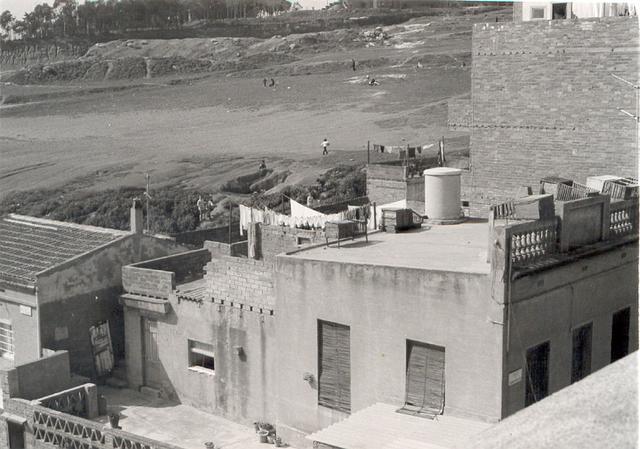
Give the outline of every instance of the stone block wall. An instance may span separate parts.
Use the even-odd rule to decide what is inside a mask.
[[[134,265],[122,267],[122,281],[125,292],[143,295],[144,296],[154,297],[167,299],[171,293],[175,288],[176,283],[175,276],[173,272],[158,270],[154,270],[138,267]]]
[[[520,185],[536,185],[543,176],[558,175],[584,182],[587,176],[607,174],[635,177],[638,163],[638,136],[636,122],[619,112],[618,107],[633,112],[636,108],[635,90],[609,75],[615,74],[633,83],[638,83],[639,59],[638,52],[639,42],[638,19],[633,17],[610,17],[595,19],[476,24],[473,33],[471,155],[471,207],[474,215],[484,215],[488,205],[513,197]]]
[[[300,248],[303,244],[316,244],[325,242],[325,235],[323,231],[296,229],[284,226],[263,226],[260,227],[261,235],[261,251],[262,257],[266,260],[272,261],[277,254],[293,251]]]
[[[207,264],[205,277],[207,285],[208,293],[215,302],[233,303],[233,305],[240,304],[247,307],[254,307],[273,310],[275,304],[274,293],[273,262],[236,257],[224,256],[213,260]]]

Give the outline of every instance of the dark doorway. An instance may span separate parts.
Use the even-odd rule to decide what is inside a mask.
[[[555,3],[553,4],[552,13],[552,17],[554,20],[559,19],[566,19],[567,17],[567,3]]]
[[[526,386],[525,407],[539,401],[548,395],[549,373],[549,365],[550,343],[546,342],[527,350],[526,359]]]
[[[9,440],[9,449],[25,449],[24,432],[24,424],[18,424],[13,422],[7,421],[8,426]]]
[[[612,322],[611,351],[611,362],[613,362],[628,355],[629,351],[629,335],[630,313],[630,307],[617,312],[613,315]]]
[[[592,333],[592,324],[590,323],[573,330],[572,370],[571,381],[573,383],[578,381],[590,374],[591,370]]]

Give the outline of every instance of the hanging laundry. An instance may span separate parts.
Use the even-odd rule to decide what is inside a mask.
[[[324,215],[324,214],[301,204],[290,198],[291,210],[291,217],[303,217],[320,216]]]

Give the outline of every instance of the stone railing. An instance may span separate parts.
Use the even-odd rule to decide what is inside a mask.
[[[32,426],[35,440],[50,444],[55,447],[69,449],[182,449],[170,444],[160,442],[120,430],[107,428],[103,424],[52,410],[36,405],[33,411]]]
[[[609,212],[610,216],[609,229],[609,234],[611,238],[615,238],[638,233],[638,200],[626,200],[622,201],[610,202]]]
[[[79,449],[106,449],[110,447],[106,444],[106,437],[102,430],[102,424],[45,408],[41,406],[35,406],[33,413],[33,422],[32,426],[35,439],[43,442],[48,443],[60,448]]]
[[[35,404],[57,411],[80,417],[91,418],[97,416],[97,392],[95,384],[86,384],[71,389],[62,391],[33,401]]]
[[[556,195],[556,201],[569,201],[579,199],[587,198],[594,195],[599,194],[596,190],[580,184],[574,182],[571,186],[564,184],[558,184]]]
[[[528,265],[545,258],[557,252],[558,248],[557,236],[558,230],[558,222],[556,218],[547,220],[529,221],[508,227],[510,243],[510,251],[511,261],[514,266]]]

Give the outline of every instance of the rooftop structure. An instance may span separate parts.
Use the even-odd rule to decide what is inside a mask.
[[[342,243],[340,247],[319,245],[309,249],[303,249],[290,255],[294,258],[355,264],[388,266],[440,271],[488,274],[491,267],[487,260],[487,238],[489,228],[487,220],[475,219],[453,226],[422,226],[419,230],[398,234],[379,232],[370,235],[368,245],[360,240]]]
[[[36,281],[36,274],[55,267],[75,257],[100,248],[122,237],[129,235],[128,232],[38,218],[14,214],[0,219],[0,279],[7,281],[33,285]]]

